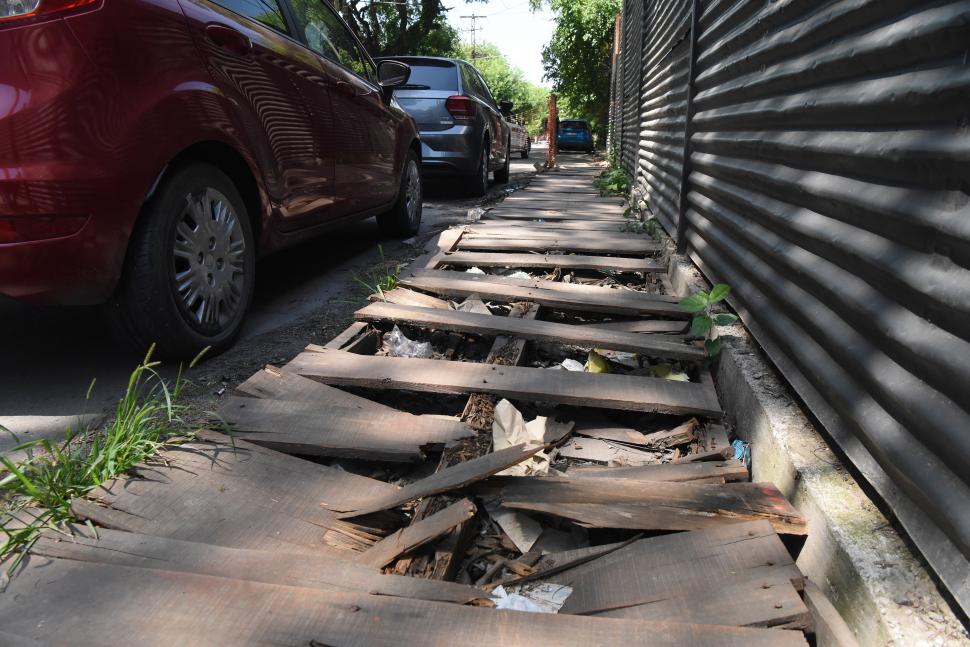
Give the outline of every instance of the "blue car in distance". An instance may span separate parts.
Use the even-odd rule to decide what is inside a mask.
[[[593,152],[594,146],[592,134],[588,122],[580,119],[565,119],[560,121],[558,129],[557,146],[559,150],[577,150],[589,152]]]

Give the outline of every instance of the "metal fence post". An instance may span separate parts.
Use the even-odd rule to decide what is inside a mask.
[[[689,65],[687,89],[683,158],[678,209],[676,251],[681,254],[686,253],[687,245],[686,238],[687,224],[687,198],[689,190],[689,177],[691,169],[690,154],[690,142],[693,130],[692,123],[694,109],[693,104],[696,91],[695,87],[699,15],[700,11],[699,0],[693,0],[691,10],[690,44],[689,49]]]
[[[548,140],[547,159],[546,166],[550,169],[555,167],[556,163],[558,122],[557,99],[556,94],[550,94],[548,103],[547,136]]]

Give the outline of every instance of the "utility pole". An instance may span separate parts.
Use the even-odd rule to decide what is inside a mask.
[[[477,26],[476,21],[479,19],[485,19],[489,16],[472,14],[473,15],[466,15],[460,16],[461,19],[470,21],[470,28],[463,30],[470,33],[471,45],[471,57],[473,61],[477,56],[477,41],[476,32],[483,28]]]

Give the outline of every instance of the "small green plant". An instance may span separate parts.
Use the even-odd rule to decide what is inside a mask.
[[[686,312],[694,314],[691,324],[691,336],[705,339],[705,347],[712,358],[716,356],[721,350],[721,339],[711,339],[710,335],[715,326],[729,325],[737,321],[738,316],[727,313],[714,313],[713,309],[716,304],[724,300],[731,290],[729,285],[721,283],[714,286],[710,292],[699,291],[687,297],[679,302],[680,308]]]
[[[371,294],[377,294],[380,298],[386,300],[383,294],[397,287],[399,277],[402,267],[400,263],[386,260],[382,246],[378,245],[381,262],[366,271],[366,276],[354,275],[354,280],[367,291],[367,297]]]
[[[173,441],[176,436],[186,436],[182,416],[188,408],[178,402],[186,383],[180,370],[173,384],[169,385],[156,370],[159,362],[151,361],[154,345],[139,366],[132,372],[124,395],[119,402],[114,420],[108,427],[97,431],[82,429],[68,430],[62,443],[41,439],[20,444],[9,451],[26,453],[24,458],[16,462],[6,455],[0,456],[0,465],[8,473],[0,479],[0,497],[10,501],[10,511],[0,518],[0,561],[13,552],[19,553],[10,566],[9,573],[15,569],[44,528],[56,529],[58,523],[75,520],[69,507],[72,500],[83,496],[106,481],[121,474],[154,455],[160,447]],[[193,367],[208,349],[204,349],[188,366]]]
[[[599,190],[602,196],[613,196],[617,195],[624,196],[628,194],[631,184],[631,179],[623,170],[614,166],[593,181],[594,186]]]

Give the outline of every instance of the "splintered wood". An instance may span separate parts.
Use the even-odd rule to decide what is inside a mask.
[[[772,484],[750,482],[748,470],[734,455],[703,346],[688,336],[689,316],[669,292],[661,243],[630,226],[622,199],[600,197],[591,184],[599,165],[564,156],[560,166],[487,212],[486,219],[442,232],[400,276],[398,287],[375,296],[355,314],[357,321],[324,346],[312,345],[280,368],[268,366],[238,386],[218,407],[217,429],[164,448],[156,457],[71,503],[78,523],[44,531],[0,598],[0,643],[136,644],[425,645],[697,645],[750,647],[806,644],[806,629],[837,626],[835,611],[814,587],[803,602],[804,579],[793,561],[808,529],[805,520]],[[504,609],[511,598],[554,613],[522,613]]]

